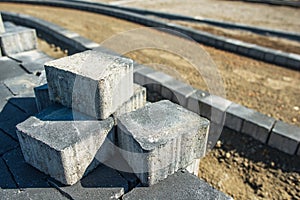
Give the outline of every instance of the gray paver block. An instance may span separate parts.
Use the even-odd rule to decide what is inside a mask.
[[[26,163],[24,159],[20,148],[18,148],[11,151],[10,151],[3,155],[3,158],[9,168],[9,169],[12,174],[14,179],[20,188],[48,188],[49,186],[46,180],[47,176],[34,168]]]
[[[91,117],[85,115],[67,108],[56,109],[55,107],[52,111],[50,106],[49,109],[44,111],[35,117],[31,117],[17,126],[17,133],[24,157],[27,163],[28,163],[66,185],[72,185],[82,178],[103,143],[108,135],[113,129],[114,122],[112,118],[101,121],[91,119]],[[102,155],[108,157],[110,155]]]
[[[53,104],[54,103],[50,101],[48,89],[48,85],[46,84],[39,86],[34,88],[35,98],[37,109],[39,112]]]
[[[0,57],[0,81],[1,81],[18,76],[25,74],[26,72],[22,69],[21,68],[17,62],[12,60],[7,57]]]
[[[45,84],[44,79],[40,77],[30,74],[26,74],[19,76],[5,80],[4,82],[5,86],[16,96],[19,97],[34,97],[34,87],[44,84]]]
[[[161,199],[172,200],[176,199],[187,200],[197,199],[214,200],[218,199],[219,200],[228,200],[232,199],[232,198],[217,190],[210,186],[209,184],[193,175],[186,172],[185,173],[181,172],[177,172],[169,177],[163,181],[150,187],[141,187],[133,189],[132,191],[124,195],[123,198],[125,200],[130,200],[141,199],[146,200]]]
[[[199,90],[196,90],[196,92],[189,96],[187,102],[187,109],[194,112],[198,114],[200,114],[200,100],[204,98],[205,97],[209,96],[209,93]]]
[[[160,94],[161,94],[162,84],[173,79],[174,78],[162,72],[158,71],[151,73],[146,75],[145,80],[146,78],[144,85],[147,85],[147,88],[152,91],[157,92]]]
[[[0,114],[0,128],[12,137],[17,140],[18,140],[16,133],[16,125],[21,122],[28,118],[29,115],[25,113],[15,106],[10,103],[6,103]]]
[[[272,130],[268,143],[270,146],[292,155],[297,153],[296,151],[298,146],[300,142],[300,128],[296,126],[293,126],[281,121],[277,121],[275,124],[274,128]]]
[[[45,67],[49,91],[50,100],[72,108],[89,115],[94,116],[98,119],[105,119],[114,112],[133,95],[133,66],[131,60],[108,54],[96,51],[87,51],[46,63]]]
[[[0,129],[0,155],[2,155],[4,153],[8,152],[8,151],[13,149],[17,147],[18,145],[18,143],[2,131]]]
[[[209,121],[192,112],[189,111],[178,105],[166,100],[150,104],[136,111],[118,117],[118,127],[117,136],[118,144],[121,149],[120,153],[139,178],[143,185],[152,185],[164,179],[169,175],[180,169],[184,168],[191,164],[193,160],[202,157],[205,152],[208,128],[209,128]]]
[[[147,82],[147,75],[152,73],[156,72],[155,70],[149,67],[143,66],[138,68],[137,68],[134,73],[134,83],[141,85],[145,85]]]
[[[63,186],[58,183],[54,183],[59,186],[61,190],[70,195],[74,199],[79,199],[77,200],[86,199],[119,199],[123,195],[125,190],[127,190],[128,186],[127,181],[121,177],[119,173],[115,170],[104,165],[100,165],[92,172],[87,176],[82,179],[74,185],[70,186]]]
[[[226,117],[225,126],[229,128],[238,132],[244,133],[264,143],[266,143],[272,128],[275,122],[275,119],[264,115],[251,109],[249,109],[245,107],[238,104],[232,103],[229,107],[226,112]]]
[[[18,189],[10,189],[0,190],[1,199],[10,200],[41,200],[39,199],[48,200],[53,200],[51,199],[60,200],[66,200],[70,199],[64,196],[57,190],[53,188],[27,188],[25,189],[20,190]]]
[[[0,35],[0,45],[2,49],[3,54],[5,55],[9,55],[17,53],[36,49],[37,47],[37,43],[36,30],[18,26],[16,27],[8,30]]]
[[[223,123],[225,119],[226,113],[227,108],[232,104],[232,102],[221,97],[214,95],[210,95],[206,97],[205,97],[202,99],[200,99],[200,115],[205,117],[209,119],[213,122],[220,124],[224,124]]]
[[[5,32],[5,28],[3,23],[1,13],[0,14],[0,34]]]
[[[133,96],[120,107],[118,108],[114,114],[115,118],[117,116],[119,116],[125,113],[134,111],[145,106],[146,102],[146,88],[143,87],[139,85],[135,84],[134,85],[134,92]]]

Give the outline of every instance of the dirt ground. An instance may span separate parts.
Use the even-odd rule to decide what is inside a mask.
[[[220,143],[202,160],[199,176],[207,181],[215,187],[237,199],[300,199],[300,168],[299,157],[291,157],[272,149],[245,136],[238,136],[234,133],[225,130]],[[214,61],[222,77],[227,95],[225,96],[230,100],[292,124],[300,125],[300,112],[299,108],[300,90],[300,73],[295,71],[261,62],[205,46],[198,45],[208,52]],[[100,15],[67,9],[33,6],[16,4],[0,3],[1,10],[25,13],[50,21],[76,32],[96,42],[100,43],[121,32],[139,28],[140,25]],[[154,63],[156,67],[200,89],[207,90],[207,86],[197,71],[187,62],[176,54],[155,49],[142,49],[126,53],[130,57],[141,63],[150,64]],[[40,48],[56,57],[64,56],[57,47],[51,46],[40,40]],[[128,45],[138,38],[132,35],[118,46]],[[183,43],[182,39],[177,38],[173,43]],[[154,34],[163,34],[159,32]]]

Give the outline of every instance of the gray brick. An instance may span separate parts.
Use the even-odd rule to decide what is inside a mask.
[[[256,59],[263,59],[264,57],[264,53],[256,47],[254,48],[249,49],[248,55]]]
[[[7,103],[2,110],[0,114],[0,128],[12,137],[17,140],[16,129],[16,125],[21,122],[28,118],[28,114],[25,113],[15,106],[10,103]]]
[[[275,119],[273,118],[268,117],[256,111],[247,108],[238,104],[233,103],[229,107],[226,112],[226,119],[225,126],[226,126],[231,129],[248,135],[264,143],[266,143],[272,128],[275,122]]]
[[[34,88],[35,98],[37,109],[39,112],[53,104],[54,103],[50,101],[48,89],[48,85],[46,84],[39,86]]]
[[[12,29],[8,30],[0,35],[0,44],[4,55],[9,55],[17,53],[36,49],[37,47],[37,39],[35,30],[19,26]]]
[[[43,79],[34,75],[29,74],[25,74],[20,76],[19,76],[5,80],[4,83],[7,88],[16,96],[21,97],[34,97],[34,87],[38,86],[39,85],[44,84]]]
[[[2,155],[4,153],[8,152],[8,151],[13,149],[17,147],[18,145],[18,143],[2,131],[0,129],[0,155]]]
[[[5,32],[5,28],[3,23],[1,13],[0,14],[0,34]]]
[[[81,112],[85,113],[98,119],[105,119],[113,113],[125,102],[133,95],[133,66],[131,60],[108,54],[96,51],[86,51],[74,55],[46,63],[45,67],[49,91],[50,100],[61,104],[68,107],[73,108]]]
[[[12,60],[7,57],[0,57],[0,81],[1,81],[12,78],[18,76],[19,76],[26,73],[23,69],[20,68],[19,63],[16,63],[18,62]]]
[[[114,114],[113,113],[114,117],[116,117],[128,112],[131,112],[143,107],[146,103],[146,88],[143,87],[139,85],[135,84],[134,85],[134,92],[133,96],[120,107],[117,110]]]
[[[144,66],[138,69],[134,72],[134,83],[141,85],[143,85],[144,86],[147,82],[147,75],[152,73],[156,72],[155,70],[149,67],[146,67]]]
[[[71,186],[65,186],[55,182],[54,183],[59,186],[61,190],[68,194],[74,199],[82,200],[89,199],[118,199],[123,195],[125,190],[128,190],[128,185],[126,180],[121,177],[119,173],[115,170],[104,165],[101,165],[97,168],[87,176],[85,177],[76,184]]]
[[[193,93],[197,91],[191,86],[175,79],[174,78],[162,84],[162,90],[161,95],[165,98],[166,98],[184,107],[187,107],[188,99],[189,96],[193,94]]]
[[[94,120],[90,117],[67,108],[58,108],[49,107],[48,110],[45,110],[36,117],[31,117],[17,126],[17,132],[21,148],[26,162],[59,181],[64,184],[71,185],[75,183],[82,178],[85,172],[94,159],[96,155],[111,131],[114,123],[112,117],[102,121]],[[112,153],[108,150],[104,149],[107,153]],[[108,157],[111,155],[102,155]]]
[[[118,128],[117,135],[119,147],[122,149],[121,154],[139,178],[143,185],[152,185],[164,179],[169,175],[180,169],[184,168],[191,164],[193,160],[204,156],[206,145],[207,134],[209,125],[209,121],[201,117],[194,113],[189,111],[178,105],[174,104],[166,100],[147,105],[139,110],[129,113],[124,114],[118,118]],[[176,143],[176,149],[173,148]]]
[[[300,128],[296,126],[293,126],[281,121],[277,121],[271,133],[268,143],[271,146],[284,152],[292,155],[297,153],[296,151],[300,141]]]
[[[264,59],[269,62],[273,62],[275,58],[276,54],[275,56],[274,54],[270,52],[271,53],[266,53]]]
[[[49,186],[46,180],[47,176],[34,168],[27,164],[24,159],[21,151],[20,148],[17,148],[5,154],[4,154],[3,158],[12,174],[14,179],[19,187],[22,188],[42,188],[49,187]]]
[[[23,199],[38,200],[42,199],[45,200],[53,200],[51,199],[60,200],[67,200],[68,198],[64,196],[57,190],[53,188],[27,188],[24,190],[23,188],[22,190],[16,189],[10,189],[0,190],[1,199],[10,200],[25,200]]]
[[[122,199],[127,200],[141,199],[146,200],[161,199],[172,200],[176,199],[187,200],[195,199],[216,200],[214,199],[223,200],[228,200],[232,198],[217,190],[212,187],[204,181],[186,172],[178,172],[170,176],[165,180],[161,182],[150,187],[141,187],[133,189],[132,191],[124,195]]]
[[[194,112],[198,114],[200,114],[200,105],[201,99],[203,99],[205,97],[209,96],[209,93],[199,90],[196,90],[196,92],[189,96],[187,102],[187,109]]]
[[[225,119],[226,113],[225,113],[227,109],[232,103],[232,102],[225,99],[221,97],[213,95],[210,95],[202,99],[200,99],[200,115],[205,117],[209,119],[213,122],[220,124],[223,124]]]

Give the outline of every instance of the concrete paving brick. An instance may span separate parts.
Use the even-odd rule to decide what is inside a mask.
[[[49,96],[51,101],[58,102],[65,106],[70,107],[79,111],[85,113],[98,119],[105,119],[113,113],[125,102],[133,95],[133,66],[131,60],[108,54],[96,51],[87,51],[46,63],[45,67],[49,91]]]
[[[70,199],[64,196],[57,190],[53,188],[27,188],[25,189],[20,190],[18,189],[10,189],[0,190],[1,199],[10,200],[41,200],[39,199],[48,200],[53,200],[51,199],[60,200],[66,200]]]
[[[121,177],[119,173],[115,170],[104,165],[101,165],[92,172],[87,176],[74,185],[70,186],[64,186],[59,183],[53,182],[60,187],[59,188],[70,196],[74,199],[82,200],[89,199],[118,199],[123,195],[125,190],[127,190],[128,186],[127,181]]]
[[[144,200],[162,199],[171,200],[177,199],[186,200],[197,199],[214,200],[218,199],[219,200],[228,200],[232,199],[232,198],[217,190],[212,187],[207,183],[197,177],[186,172],[178,172],[168,177],[168,178],[163,181],[150,187],[141,187],[133,189],[132,191],[124,195],[122,199],[127,200],[143,199]]]
[[[209,95],[200,100],[200,115],[205,117],[214,122],[218,124],[223,124],[224,120],[225,120],[226,112],[227,108],[232,104],[232,102],[221,97],[213,95]]]
[[[9,21],[5,21],[4,23],[3,21],[4,28],[7,29],[12,28],[16,26],[15,24]]]
[[[3,23],[1,13],[0,14],[0,34],[5,32],[5,28]]]
[[[17,147],[18,147],[18,142],[17,142],[7,135],[7,134],[0,130],[0,155],[1,155]]]
[[[2,81],[8,79],[25,74],[26,72],[22,69],[21,68],[17,62],[12,60],[7,57],[0,57],[0,81]]]
[[[196,90],[196,92],[189,96],[187,102],[187,109],[198,114],[200,114],[200,100],[204,98],[205,97],[209,96],[210,94],[206,92],[200,90]]]
[[[0,194],[3,189],[10,189],[17,188],[17,187],[16,183],[15,183],[13,178],[10,173],[9,170],[6,165],[2,158],[0,158]]]
[[[37,109],[39,112],[53,104],[54,103],[50,101],[48,89],[48,85],[46,84],[39,86],[34,88],[35,98]]]
[[[18,26],[16,27],[8,30],[0,35],[0,45],[2,49],[3,54],[5,55],[9,55],[21,52],[37,49],[37,41],[36,30]]]
[[[5,86],[16,96],[21,97],[34,97],[34,87],[44,84],[44,80],[41,78],[37,76],[30,74],[23,74],[23,75],[8,79],[4,81]]]
[[[232,103],[229,107],[226,112],[226,117],[225,126],[231,129],[248,135],[251,136],[257,140],[261,141],[262,143],[266,143],[272,128],[275,122],[275,119],[264,115],[251,109],[249,109],[245,107],[238,104]]]
[[[287,55],[276,55],[274,61],[275,63],[281,65],[285,65],[287,61],[287,58],[285,57],[288,57],[288,53]]]
[[[147,82],[149,82],[148,78],[147,80],[147,75],[152,73],[156,72],[155,70],[149,67],[143,66],[135,70],[134,75],[134,83],[144,86],[146,86]]]
[[[187,167],[193,160],[202,157],[205,153],[207,134],[209,125],[209,121],[192,112],[189,111],[178,105],[166,100],[147,105],[144,107],[133,112],[125,114],[117,118],[118,122],[117,139],[118,145],[122,150],[120,153],[139,178],[143,185],[152,185],[164,179],[169,175],[180,169]]]
[[[128,112],[131,112],[143,107],[146,103],[146,88],[136,84],[134,84],[134,92],[133,96],[120,107],[119,107],[113,115],[116,117]]]
[[[188,98],[191,95],[196,91],[193,87],[189,85],[177,80],[173,78],[172,79],[162,84],[162,88],[161,95],[165,98],[169,99],[176,103],[181,105],[181,106],[185,107],[187,106]]]
[[[16,140],[18,140],[16,133],[16,125],[21,122],[28,118],[29,115],[24,112],[15,106],[10,103],[7,103],[2,110],[0,114],[0,128]]]
[[[60,108],[56,104],[57,108],[50,107],[37,115],[36,117],[31,117],[17,126],[17,133],[24,157],[27,163],[28,163],[66,185],[72,185],[82,178],[85,172],[94,159],[95,156],[108,135],[113,129],[114,122],[112,117],[102,121],[94,120],[90,117],[67,108]]]
[[[292,155],[297,153],[296,151],[298,146],[300,142],[300,128],[296,126],[293,126],[281,121],[277,121],[275,124],[274,128],[272,130],[268,143],[270,146]]]
[[[9,168],[10,172],[12,173],[13,177],[17,184],[19,188],[48,188],[49,186],[46,180],[47,176],[34,168],[26,163],[24,159],[20,148],[17,148],[3,155],[3,159],[6,163]]]

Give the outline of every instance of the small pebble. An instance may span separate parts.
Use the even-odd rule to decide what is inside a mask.
[[[298,106],[294,106],[293,108],[295,111],[299,111],[300,110]]]
[[[231,155],[228,151],[225,155],[225,156],[228,160],[231,156]]]
[[[218,140],[215,146],[218,148],[220,148],[222,144],[223,143],[219,140]]]
[[[272,162],[270,163],[271,167],[274,167],[276,165],[274,164],[276,163]]]

